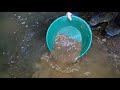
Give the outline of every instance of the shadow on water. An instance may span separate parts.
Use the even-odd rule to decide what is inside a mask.
[[[65,15],[65,12],[18,12],[6,12],[2,13],[1,11],[0,16],[0,77],[8,77],[13,78],[21,77],[19,78],[28,77],[33,77],[35,73],[38,73],[38,78],[42,74],[40,70],[41,66],[41,59],[40,61],[41,55],[49,51],[48,50],[46,47],[45,37],[47,29],[53,20],[62,15]],[[114,75],[114,69],[113,69],[111,64],[109,61],[109,59],[113,57],[113,55],[108,54],[105,46],[104,48],[102,43],[101,45],[99,40],[94,37],[93,44],[90,50],[87,55],[80,60],[80,67],[81,67],[80,71],[82,74],[79,73],[78,72],[76,77],[115,77],[119,76],[120,74],[116,75]],[[46,74],[42,73],[47,77],[49,76],[48,73],[50,72],[46,72]],[[46,63],[46,68],[48,67]],[[36,66],[36,65],[38,65],[37,69]],[[45,69],[42,70],[45,71]]]

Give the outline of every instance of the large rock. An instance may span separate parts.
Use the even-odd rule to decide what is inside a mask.
[[[94,26],[100,23],[104,22],[108,22],[112,20],[117,16],[118,12],[100,12],[102,13],[97,12],[99,13],[95,15],[90,19],[89,24],[93,26]]]
[[[119,27],[114,23],[110,23],[108,26],[107,25],[105,30],[108,37],[111,37],[116,35],[120,33],[120,27]]]

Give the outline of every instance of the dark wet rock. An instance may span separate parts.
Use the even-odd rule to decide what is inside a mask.
[[[115,18],[117,16],[118,12],[108,12],[110,13],[106,12],[102,12],[104,13],[100,13],[94,16],[90,19],[89,24],[92,24],[90,25],[94,26],[100,23],[105,22],[109,22]]]
[[[103,42],[106,42],[106,39],[102,39]]]
[[[120,25],[119,20],[120,16],[118,12],[72,12],[72,14],[80,17],[87,21],[92,30],[98,30],[99,29],[103,36],[106,34],[105,31],[106,26],[109,25],[112,21],[113,23],[115,19],[115,23],[119,24],[120,27]],[[99,26],[104,27],[102,28],[98,28]],[[109,36],[107,33],[106,37],[108,35]],[[110,26],[106,27],[108,28]],[[103,24],[102,26],[100,25]],[[116,31],[115,34],[116,36]]]
[[[91,18],[89,22],[89,24],[92,30],[97,30],[97,26],[98,27],[101,25],[99,24],[105,23],[106,23],[106,24],[103,31],[102,30],[103,34],[104,36],[105,34],[105,37],[109,38],[114,36],[120,33],[120,21],[119,23],[120,17],[120,13],[116,12],[98,12],[100,13],[95,13]]]
[[[72,14],[76,16],[80,16],[80,12],[71,12]]]
[[[118,13],[117,17],[116,17],[114,22],[116,22],[114,23],[120,27],[120,13]]]
[[[105,30],[106,34],[106,37],[111,37],[116,35],[120,33],[120,27],[119,27],[114,23],[109,24],[108,27],[107,25]]]

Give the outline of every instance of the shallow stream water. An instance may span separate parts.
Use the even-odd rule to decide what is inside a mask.
[[[65,15],[65,12],[0,12],[0,78],[16,78],[35,77],[54,77],[56,76],[49,74],[52,73],[57,73],[53,70],[45,69],[49,67],[48,63],[43,61],[44,67],[45,68],[41,68],[41,64],[42,60],[41,61],[41,56],[49,52],[46,46],[45,37],[48,28],[51,23],[58,17],[62,15]],[[74,79],[76,77],[120,77],[120,74],[118,70],[116,74],[116,70],[111,62],[113,59],[120,60],[120,57],[117,55],[111,54],[107,52],[107,48],[103,45],[104,41],[103,42],[99,40],[100,39],[95,36],[97,35],[93,35],[93,42],[91,47],[89,51],[84,57],[79,60],[80,72],[80,73],[76,72],[74,76],[73,74]],[[62,75],[64,76],[62,77],[71,77],[71,75],[66,74],[67,76]],[[59,77],[59,74],[58,76],[55,77]],[[45,72],[45,73],[42,72],[46,71]],[[38,73],[37,74],[37,75],[34,74]],[[60,75],[61,77],[61,72]]]

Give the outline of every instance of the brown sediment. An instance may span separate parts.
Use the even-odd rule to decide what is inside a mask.
[[[59,35],[57,35],[55,42],[55,47],[53,55],[58,59],[56,60],[65,63],[63,64],[73,63],[74,62],[76,57],[79,57],[81,50],[81,43],[74,40],[65,35],[61,34]]]
[[[77,72],[79,72],[78,74],[75,74],[79,76],[79,73],[80,73],[79,70],[80,68],[78,63],[74,63],[76,62],[76,57],[77,59],[80,55],[81,49],[81,43],[74,40],[65,35],[61,34],[56,36],[54,51],[50,54],[50,56],[43,55],[42,59],[43,59],[41,63],[43,62],[42,66],[46,68],[43,69],[47,68],[46,69],[44,72],[41,72],[40,76],[39,76],[38,72],[35,73],[33,77],[36,77],[34,76],[38,77],[38,76],[41,77],[42,77],[42,73],[43,75],[43,77],[52,77],[54,78],[58,77],[62,78],[60,77],[65,78],[63,77],[67,78],[76,76],[74,74]],[[73,73],[74,71],[75,73]],[[47,72],[47,76],[46,75]]]

